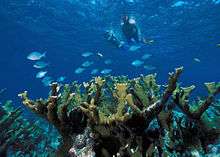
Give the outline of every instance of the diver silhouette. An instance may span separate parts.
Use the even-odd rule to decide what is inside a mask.
[[[125,42],[119,38],[119,36],[115,34],[113,30],[106,30],[105,33],[105,37],[107,40],[118,48],[129,49],[131,45],[136,44],[140,45],[151,44],[155,41],[151,39],[147,39],[143,37],[141,37],[140,32],[137,25],[136,26],[136,21],[132,18],[127,15],[122,17],[122,23],[121,25],[122,33],[126,39],[128,41],[126,42]]]
[[[139,43],[140,39],[139,41],[139,31],[137,26],[135,20],[126,15],[127,16],[123,16],[122,19],[123,22],[121,28],[122,26],[122,31],[124,35],[128,42],[129,43],[134,42]]]

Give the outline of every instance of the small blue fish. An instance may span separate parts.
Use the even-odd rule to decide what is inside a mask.
[[[155,70],[157,68],[155,67],[150,65],[146,65],[145,64],[144,69],[151,71],[151,70]]]
[[[33,66],[34,68],[41,69],[47,67],[49,64],[43,61],[37,61]]]
[[[79,74],[83,72],[85,69],[86,68],[82,68],[80,67],[76,69],[75,68],[75,72],[74,70],[75,74]]]
[[[103,62],[107,65],[108,65],[112,63],[112,60],[110,59],[108,59]]]
[[[108,74],[112,72],[112,69],[104,69],[99,73],[104,74]]]
[[[61,77],[57,78],[57,82],[61,82],[65,81],[66,77],[64,76],[59,76]]]
[[[91,61],[86,61],[82,63],[82,67],[88,67],[92,65],[93,64],[95,63]]]
[[[94,69],[91,71],[91,75],[94,75],[98,73],[100,71],[98,69]]]
[[[53,81],[53,79],[51,77],[47,76],[48,77],[44,77],[42,80],[42,84],[43,82],[44,86],[50,86],[50,85]]]
[[[220,0],[211,0],[215,3],[213,4],[220,4]]]
[[[138,45],[132,45],[131,47],[130,45],[129,51],[136,51],[142,47]]]
[[[36,74],[36,78],[43,78],[47,73],[47,71],[41,71]]]
[[[175,3],[170,7],[180,7],[184,5],[188,4],[188,2],[180,1],[178,1]]]
[[[194,61],[196,62],[200,62],[202,61],[198,58],[194,58]]]
[[[2,88],[4,89],[0,89],[0,94],[1,94],[6,91],[6,88]]]
[[[32,52],[27,56],[27,59],[32,60],[34,61],[39,60],[43,57],[46,57],[46,53],[45,51],[42,55],[40,52],[36,51]]]
[[[85,52],[80,55],[83,57],[88,57],[94,54],[91,52]]]
[[[143,60],[149,59],[152,55],[147,53],[145,54],[140,58]]]
[[[134,3],[136,1],[132,0],[126,0],[126,2],[130,3]]]
[[[134,60],[131,64],[133,65],[131,66],[137,67],[141,66],[144,62],[140,60]]]

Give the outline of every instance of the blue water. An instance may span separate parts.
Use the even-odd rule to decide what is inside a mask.
[[[184,66],[184,72],[181,78],[182,85],[189,85],[194,84],[198,87],[194,93],[201,95],[207,95],[202,82],[216,81],[220,81],[220,48],[216,45],[220,43],[220,2],[216,0],[198,0],[190,1],[158,0],[67,0],[0,0],[0,88],[4,88],[8,89],[1,95],[1,101],[12,99],[19,105],[20,101],[16,95],[23,90],[28,90],[31,98],[47,97],[49,88],[43,85],[40,79],[36,79],[35,74],[40,70],[33,68],[33,62],[26,59],[27,55],[33,51],[47,52],[47,56],[43,59],[51,64],[46,69],[50,77],[57,78],[64,75],[67,78],[66,83],[76,80],[80,82],[86,81],[92,78],[90,71],[95,68],[101,69],[108,68],[112,69],[112,75],[127,75],[131,78],[139,76],[141,74],[158,73],[158,79],[159,83],[166,83],[168,76],[168,72],[172,71],[175,67]],[[155,41],[154,44],[142,46],[140,50],[133,52],[117,48],[106,40],[104,34],[106,30],[112,29],[121,40],[125,40],[120,28],[121,16],[128,15],[134,17],[141,32],[141,36]],[[94,57],[90,59],[95,63],[81,74],[75,74],[74,70],[87,60],[81,56],[82,52],[90,51],[94,53],[101,52],[104,58],[100,58]],[[148,53],[153,56],[144,63],[157,67],[151,71],[146,70],[142,67],[135,67],[131,65],[132,60],[140,59],[144,53]],[[104,65],[104,59],[110,59],[114,62],[110,65]],[[200,62],[194,61],[194,58],[199,58]]]

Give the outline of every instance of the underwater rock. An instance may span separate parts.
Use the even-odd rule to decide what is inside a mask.
[[[219,102],[215,102],[215,98],[220,92],[220,88],[219,83],[206,83],[209,94],[206,99],[201,99],[192,103],[189,102],[189,97],[195,86],[185,87],[187,88],[180,87],[177,83],[183,68],[176,68],[175,72],[169,73],[169,77],[167,85],[164,90],[156,81],[156,74],[144,76],[130,80],[126,77],[115,77],[111,76],[101,77],[96,77],[88,82],[81,84],[75,82],[64,85],[63,91],[57,90],[59,86],[56,82],[51,84],[51,94],[47,100],[39,99],[35,101],[29,99],[26,91],[23,93],[19,94],[25,106],[45,119],[57,129],[62,139],[61,144],[57,152],[57,156],[64,157],[68,155],[77,156],[83,156],[82,154],[90,156],[105,157],[119,156],[124,157],[168,156],[173,155],[180,156],[184,156],[196,154],[205,154],[209,153],[209,146],[219,140],[220,128],[218,124],[220,111]],[[206,112],[212,106],[217,110],[212,117],[208,117]],[[159,124],[152,127],[155,122]],[[179,108],[178,113],[175,108]]]

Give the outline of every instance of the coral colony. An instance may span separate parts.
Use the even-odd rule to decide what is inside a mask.
[[[20,109],[11,109],[9,110],[5,107],[1,109],[0,155],[1,157],[12,151],[18,154],[28,154],[31,156],[42,156],[47,153],[45,156],[72,157],[90,157],[94,156],[99,157],[156,157],[183,156],[187,157],[199,155],[204,156],[211,153],[217,154],[219,150],[216,145],[219,143],[220,127],[220,102],[214,98],[220,93],[220,83],[205,83],[209,95],[205,98],[190,99],[190,94],[196,86],[182,87],[178,84],[178,80],[183,70],[182,67],[169,74],[168,82],[166,86],[161,86],[156,83],[156,74],[144,76],[129,80],[126,76],[116,77],[111,76],[97,77],[88,82],[81,84],[75,82],[60,87],[58,83],[55,82],[51,84],[51,91],[48,99],[31,100],[28,96],[27,90],[20,94],[23,104],[32,111],[47,121],[56,128],[61,138],[58,146],[55,151],[53,147],[49,147],[54,136],[50,136],[51,132],[46,136],[42,130],[39,130],[36,124],[31,125],[28,121],[22,118]],[[45,152],[40,154],[39,152]]]
[[[0,109],[0,142],[0,157],[13,156],[24,156],[28,154],[30,154],[35,157],[37,153],[44,153],[44,155],[50,154],[54,154],[55,150],[53,147],[51,139],[48,138],[43,129],[40,128],[37,124],[38,122],[32,124],[20,114],[22,114],[21,108],[19,108],[15,109],[13,106],[11,101],[7,101]],[[9,155],[9,151],[12,155]]]

